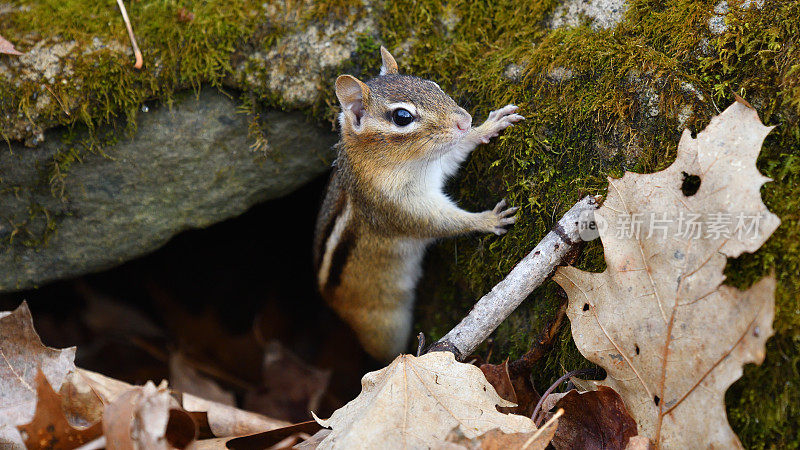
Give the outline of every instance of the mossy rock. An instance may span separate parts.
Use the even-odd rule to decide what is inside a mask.
[[[327,170],[334,157],[335,134],[314,126],[299,112],[265,111],[258,129],[263,141],[259,152],[250,148],[258,142],[248,136],[249,120],[239,112],[235,101],[212,88],[176,100],[170,108],[165,105],[145,106],[137,118],[139,126],[133,134],[118,136],[104,126],[93,132],[78,126],[71,130],[56,129],[46,132],[44,142],[34,149],[12,142],[9,151],[0,151],[0,171],[3,175],[0,197],[0,286],[0,293],[35,287],[54,280],[73,277],[115,266],[159,248],[177,233],[190,228],[201,228],[238,215],[258,203],[288,194]]]
[[[419,328],[435,338],[444,333],[546,233],[555,220],[584,194],[605,194],[608,176],[620,176],[624,171],[649,172],[667,167],[674,158],[680,132],[686,127],[698,132],[738,94],[754,105],[765,124],[777,126],[767,138],[758,164],[761,172],[775,180],[761,190],[765,202],[783,223],[761,250],[729,262],[727,282],[742,287],[774,271],[777,278],[775,336],[769,340],[765,364],[745,367],[745,376],[727,392],[728,418],[747,447],[797,448],[800,417],[800,280],[800,20],[800,0],[691,0],[667,2],[653,0],[481,1],[290,1],[154,2],[129,2],[129,12],[145,55],[145,70],[131,70],[131,55],[111,49],[73,56],[74,75],[41,89],[42,81],[1,78],[0,123],[6,139],[33,139],[25,130],[83,123],[91,128],[120,115],[135,124],[135,112],[146,98],[169,101],[177,90],[206,84],[241,88],[249,110],[265,106],[301,110],[314,122],[333,125],[336,107],[331,84],[340,71],[367,78],[378,72],[377,46],[383,44],[393,51],[402,71],[435,80],[480,121],[490,110],[508,103],[517,103],[528,120],[474,153],[448,189],[466,209],[482,210],[502,196],[521,208],[520,220],[505,237],[471,236],[441,243],[431,251],[419,297]],[[17,0],[4,15],[3,35],[25,52],[40,42],[76,42],[77,48],[91,48],[96,37],[102,45],[128,46],[124,28],[113,4],[78,0]],[[558,287],[548,281],[496,332],[492,354],[499,358],[520,356],[560,301]],[[564,371],[586,366],[565,326],[552,353],[536,367],[535,384],[542,389]],[[603,271],[602,247],[595,241],[587,245],[578,264],[584,270]],[[60,99],[33,115],[34,93]],[[177,12],[183,6],[195,14],[191,22],[179,22]],[[9,63],[2,56],[0,74]]]

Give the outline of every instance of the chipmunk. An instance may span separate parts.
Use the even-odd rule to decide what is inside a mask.
[[[473,128],[471,115],[453,101],[435,82],[399,73],[397,63],[387,50],[381,46],[382,66],[379,76],[365,83],[350,75],[341,75],[336,79],[335,92],[342,108],[338,118],[341,130],[338,154],[316,225],[314,255],[319,290],[326,301],[355,331],[365,350],[376,359],[389,361],[405,349],[411,330],[416,285],[421,275],[421,264],[426,248],[433,240],[473,232],[504,234],[507,227],[515,222],[517,208],[507,208],[504,199],[491,210],[475,213],[460,209],[443,191],[444,181],[453,175],[478,144],[487,143],[501,131],[524,119],[513,104],[492,112],[482,125]]]

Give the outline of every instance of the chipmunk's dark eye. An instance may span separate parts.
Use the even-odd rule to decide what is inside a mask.
[[[401,108],[397,108],[399,109],[394,110],[392,114],[392,119],[395,124],[399,126],[405,126],[413,122],[414,118],[412,114],[408,110]]]

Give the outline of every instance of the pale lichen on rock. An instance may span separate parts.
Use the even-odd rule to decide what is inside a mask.
[[[580,25],[582,18],[585,17],[589,19],[591,28],[595,30],[612,28],[622,21],[628,6],[626,0],[568,0],[556,8],[549,21],[549,25],[553,28],[572,27]]]
[[[346,62],[357,48],[359,35],[374,33],[375,25],[370,6],[361,14],[353,14],[345,18],[332,18],[328,21],[316,22],[303,20],[302,8],[286,10],[273,4],[268,4],[264,14],[268,23],[276,23],[290,31],[278,39],[277,43],[268,49],[260,49],[245,55],[242,61],[234,66],[232,77],[239,88],[261,90],[266,89],[279,97],[284,104],[293,107],[305,107],[311,105],[318,97],[325,84],[324,74]],[[306,8],[311,7],[307,1]]]

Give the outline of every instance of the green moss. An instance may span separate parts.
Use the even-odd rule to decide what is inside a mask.
[[[546,233],[554,221],[584,194],[605,194],[607,176],[620,176],[624,171],[651,172],[668,166],[674,160],[679,134],[678,115],[685,104],[695,112],[686,125],[696,131],[702,129],[714,114],[732,101],[734,91],[754,102],[766,124],[778,126],[766,141],[759,162],[761,171],[776,180],[763,188],[763,197],[770,209],[781,217],[783,225],[760,251],[731,262],[726,272],[731,284],[743,286],[774,271],[777,277],[775,336],[768,342],[768,358],[761,367],[747,366],[744,377],[731,388],[726,399],[731,422],[747,447],[796,448],[800,415],[798,330],[800,326],[799,284],[800,262],[800,201],[798,107],[800,100],[798,57],[800,2],[773,2],[764,7],[771,12],[734,10],[727,18],[728,30],[717,38],[709,35],[707,25],[715,1],[676,2],[632,1],[625,20],[615,30],[593,31],[586,27],[549,31],[542,24],[554,2],[532,2],[520,13],[518,2],[458,2],[452,7],[461,14],[461,21],[451,30],[440,19],[448,8],[432,1],[388,4],[382,31],[390,49],[400,47],[411,38],[411,52],[400,60],[401,70],[434,79],[480,119],[491,109],[513,101],[528,118],[524,125],[507,131],[496,143],[477,150],[450,189],[466,208],[482,210],[503,196],[522,208],[521,219],[505,237],[471,236],[440,244],[429,258],[430,272],[420,287],[420,327],[437,338],[462,318],[474,301],[490,289]],[[559,304],[559,288],[550,281],[536,291],[496,332],[492,354],[499,359],[521,355]],[[534,378],[542,390],[562,372],[590,365],[578,353],[565,326],[552,353],[540,363]],[[601,271],[605,268],[599,243],[590,243],[578,264],[584,270]],[[503,76],[510,63],[525,66],[524,77],[518,81]],[[574,76],[563,81],[546,75],[559,66],[571,70]],[[660,113],[652,118],[648,112],[648,96],[654,96]],[[689,82],[703,98],[685,88]]]

